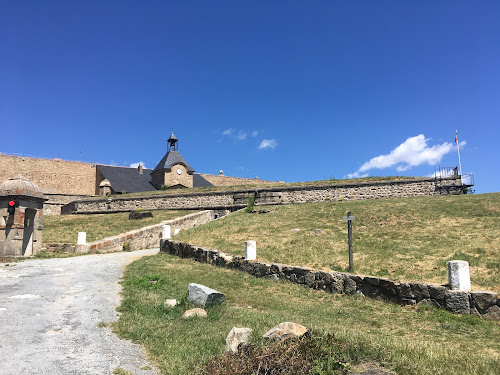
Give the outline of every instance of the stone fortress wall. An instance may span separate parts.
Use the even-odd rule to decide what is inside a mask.
[[[189,193],[146,195],[142,196],[90,199],[72,202],[62,207],[62,214],[68,214],[79,213],[84,214],[121,212],[142,209],[152,210],[157,209],[226,209],[233,210],[247,206],[248,196],[255,196],[256,205],[306,203],[345,200],[355,200],[423,196],[449,195],[462,193],[463,187],[460,176],[454,176],[441,179],[428,178],[341,184],[319,185],[314,186],[264,187],[257,189],[245,189],[241,190]]]
[[[253,178],[255,179],[248,178],[232,177],[219,174],[220,175],[215,175],[203,173],[197,173],[200,175],[213,185],[216,186],[225,186],[252,185],[258,184],[261,185],[267,185],[278,182],[284,182],[282,181],[275,181],[277,182],[272,181],[262,180],[258,178]]]
[[[71,161],[67,161],[59,159],[47,159],[0,154],[0,183],[1,183],[19,174],[28,179],[40,188],[43,193],[83,196],[92,196],[96,194],[95,186],[96,176],[96,170],[95,165],[88,163]]]

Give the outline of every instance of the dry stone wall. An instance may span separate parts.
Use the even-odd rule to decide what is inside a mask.
[[[311,186],[275,187],[214,192],[169,194],[111,198],[99,198],[72,202],[62,208],[62,214],[77,213],[98,213],[130,211],[136,209],[236,209],[246,206],[249,196],[254,195],[256,205],[277,204],[291,204],[343,200],[354,200],[388,198],[458,194],[462,192],[462,188],[460,177],[451,177],[438,180],[430,178],[390,181],[367,182],[354,184],[338,184]]]
[[[52,194],[48,193],[44,194],[44,198],[49,199],[44,202],[43,209],[44,215],[50,216],[61,215],[61,207],[71,202],[85,198],[90,197],[87,195],[81,195],[59,194]]]
[[[397,303],[403,305],[413,305],[422,304],[446,309],[452,313],[477,315],[489,320],[500,320],[500,301],[497,297],[496,293],[484,291],[465,292],[450,290],[447,285],[438,285],[415,282],[395,282],[390,279],[336,272],[328,272],[313,270],[308,268],[274,263],[264,263],[245,259],[239,256],[232,256],[217,250],[203,248],[184,243],[168,240],[161,240],[160,251],[184,258],[191,258],[199,262],[211,264],[217,266],[244,271],[255,276],[276,280],[281,279],[310,288],[336,294],[351,294],[358,293],[371,298]]]

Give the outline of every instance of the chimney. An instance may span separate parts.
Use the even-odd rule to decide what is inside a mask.
[[[143,174],[143,165],[141,164],[139,164],[138,169],[139,174]]]

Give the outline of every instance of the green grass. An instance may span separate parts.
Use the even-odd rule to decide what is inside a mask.
[[[72,215],[50,216],[44,217],[43,239],[43,243],[65,243],[76,244],[77,240],[78,232],[87,232],[87,242],[91,242],[139,228],[160,223],[162,221],[171,219],[196,212],[194,211],[155,210],[153,213],[153,218],[147,218],[139,220],[128,220],[129,212],[110,214]]]
[[[420,179],[424,177],[421,177],[388,176],[390,177],[369,177],[353,179],[334,179],[315,181],[284,183],[275,182],[227,186],[215,186],[184,189],[186,188],[152,191],[135,193],[117,194],[110,196],[113,198],[125,198],[137,196],[162,195],[169,194],[183,194],[198,193],[218,191],[235,191],[239,190],[261,188],[284,187],[309,186],[314,185],[325,185],[336,184],[357,183],[396,180],[403,180]],[[84,200],[92,200],[97,198],[93,198],[83,199]]]
[[[320,332],[331,333],[347,347],[363,347],[363,358],[371,358],[402,374],[414,375],[429,374],[467,374],[471,375],[499,374],[500,362],[500,327],[498,323],[485,321],[475,317],[453,315],[443,310],[407,307],[354,296],[334,295],[301,287],[287,282],[259,279],[242,272],[220,268],[163,254],[145,257],[127,267],[124,278],[120,320],[114,324],[114,329],[123,337],[145,346],[151,359],[157,362],[163,374],[196,374],[205,362],[224,353],[225,339],[232,327],[250,327],[254,331],[253,344],[263,345],[261,337],[267,330],[284,321],[293,321]],[[192,282],[203,284],[225,293],[227,298],[222,305],[209,308],[207,318],[184,321],[180,316],[190,306],[186,301],[187,285]],[[166,298],[181,300],[181,304],[172,309],[164,310],[163,303]]]
[[[385,277],[402,281],[423,281],[441,284],[447,283],[447,261],[456,259],[469,261],[473,290],[483,289],[500,292],[500,193],[491,194],[423,197],[354,201],[330,202],[281,206],[267,206],[272,212],[265,214],[251,214],[240,211],[225,218],[178,234],[176,240],[216,249],[237,255],[243,255],[245,240],[256,240],[258,260],[305,266],[318,269],[344,271],[348,269],[347,234],[347,223],[341,219],[349,210],[356,218],[353,224],[354,267],[357,273]],[[314,229],[321,229],[323,234],[315,234]],[[299,228],[295,233],[292,228]]]

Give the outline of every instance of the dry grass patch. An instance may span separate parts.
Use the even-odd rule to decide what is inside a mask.
[[[347,246],[347,225],[341,218],[350,210],[356,217],[353,226],[354,254],[355,269],[358,273],[387,277],[397,280],[431,282],[441,284],[447,282],[447,261],[455,259],[467,260],[470,264],[473,288],[500,292],[500,262],[499,257],[500,221],[500,193],[489,194],[406,198],[357,201],[330,202],[282,206],[270,206],[271,212],[267,214],[250,214],[240,211],[224,219],[179,234],[176,239],[198,245],[217,249],[238,255],[243,255],[245,240],[257,240],[257,252],[259,260],[312,267],[327,270],[345,271],[348,267]],[[315,228],[324,232],[319,235],[314,233]],[[292,228],[299,228],[295,233]]]
[[[251,277],[243,272],[219,268],[163,254],[152,257],[146,257],[130,265],[126,270],[120,320],[114,327],[122,336],[144,345],[153,359],[158,363],[163,374],[197,374],[208,360],[217,360],[224,350],[226,336],[233,326],[253,328],[253,344],[257,347],[266,346],[262,336],[267,330],[284,321],[293,321],[325,334],[333,334],[336,342],[345,349],[339,352],[346,354],[351,346],[359,348],[359,357],[348,357],[354,366],[358,360],[371,359],[385,364],[400,374],[418,375],[431,374],[497,374],[500,367],[500,327],[497,323],[485,321],[472,316],[456,316],[445,311],[428,308],[411,308],[353,296],[334,295],[309,289],[282,281],[273,281]],[[191,281],[212,287],[226,294],[226,303],[206,309],[209,317],[187,322],[181,319],[182,312],[191,306],[186,302],[187,286]],[[153,288],[139,282],[140,278],[160,276],[164,281],[159,287]],[[163,301],[167,298],[176,298],[182,305],[170,310],[163,309]]]
[[[129,212],[109,214],[73,215],[49,216],[44,217],[43,242],[48,243],[65,243],[76,244],[78,232],[87,232],[87,242],[91,242],[132,230],[159,223],[163,221],[186,215],[195,211],[154,210],[153,213],[153,218],[147,218],[139,220],[128,220]]]

